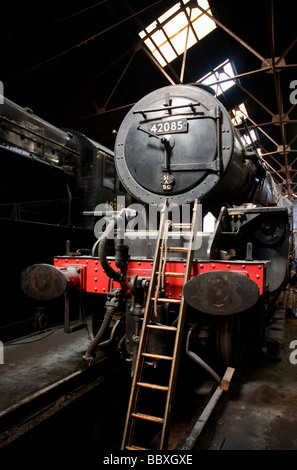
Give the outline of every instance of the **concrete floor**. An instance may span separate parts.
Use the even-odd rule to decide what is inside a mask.
[[[280,360],[270,359],[264,356],[257,361],[244,365],[238,373],[236,380],[229,390],[225,406],[219,418],[214,424],[214,432],[208,450],[297,450],[297,364],[292,364],[290,360],[294,355],[294,351],[297,347],[297,318],[286,318],[285,323],[285,335]],[[296,348],[290,348],[290,343],[296,339]]]
[[[81,358],[89,344],[88,333],[86,328],[70,334],[64,332],[63,327],[58,327],[44,332],[17,339],[8,343],[4,343],[4,364],[0,364],[0,412],[8,408],[31,395],[63,378],[87,367],[87,363]]]

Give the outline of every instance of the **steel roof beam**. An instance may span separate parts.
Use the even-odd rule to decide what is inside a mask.
[[[287,184],[287,190],[289,198],[291,195],[290,176],[290,172],[288,168],[288,156],[286,150],[286,134],[283,119],[283,102],[281,89],[280,82],[280,77],[275,65],[275,46],[274,23],[274,9],[273,0],[266,0],[268,12],[269,40],[271,53],[272,65],[276,98],[279,118],[281,137],[282,144],[284,152],[283,153],[285,165],[285,176]]]
[[[270,65],[267,61],[267,59],[262,56],[262,55],[249,45],[230,29],[226,26],[219,20],[212,15],[211,15],[198,4],[198,2],[197,1],[197,6],[204,14],[215,22],[217,26],[218,26],[226,32],[244,47],[268,66],[270,66]]]

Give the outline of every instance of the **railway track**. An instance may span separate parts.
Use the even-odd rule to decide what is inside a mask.
[[[181,436],[175,448],[177,450],[186,451],[190,451],[194,449],[207,424],[208,424],[212,415],[224,393],[228,391],[235,369],[230,367],[228,367],[220,383],[215,385],[212,385],[211,390],[206,401],[201,404],[186,430]]]

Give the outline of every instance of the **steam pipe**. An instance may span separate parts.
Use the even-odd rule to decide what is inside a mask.
[[[116,308],[117,308],[118,304],[118,300],[115,296],[111,300],[106,303],[106,312],[104,316],[103,321],[100,328],[95,337],[88,347],[84,355],[83,354],[83,359],[87,361],[91,361],[92,359],[92,353],[98,345],[100,342],[103,336],[109,325]]]
[[[122,282],[125,280],[125,276],[122,275],[120,271],[116,271],[111,267],[106,258],[107,242],[111,233],[113,232],[116,226],[118,217],[110,221],[107,226],[99,241],[98,252],[100,263],[107,276],[111,279],[117,282]]]

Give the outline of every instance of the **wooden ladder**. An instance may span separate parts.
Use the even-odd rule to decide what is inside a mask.
[[[156,246],[154,260],[140,338],[127,413],[122,442],[122,450],[148,450],[147,445],[141,447],[135,443],[139,436],[146,432],[146,428],[152,425],[158,429],[157,433],[159,437],[154,446],[161,450],[166,448],[168,442],[170,421],[172,411],[182,345],[186,308],[186,303],[183,296],[179,299],[160,298],[158,294],[160,279],[160,267],[163,262],[163,276],[177,276],[184,277],[184,284],[190,279],[191,275],[194,251],[194,242],[197,231],[198,217],[198,203],[196,199],[194,204],[191,224],[175,224],[167,220],[168,206],[168,200],[166,200],[161,212],[160,226]],[[179,311],[176,326],[172,326],[156,323],[154,316],[158,304],[163,302],[179,304]],[[163,331],[173,336],[173,351],[170,355],[156,354],[150,353],[148,346],[151,334],[162,334]],[[146,360],[156,361],[166,364],[168,373],[165,378],[165,385],[160,385],[144,380],[144,369]],[[173,227],[187,226],[190,230],[189,247],[167,247],[169,225]],[[167,255],[170,251],[187,253],[185,273],[170,273],[165,271]],[[157,416],[141,411],[144,403],[153,403],[157,398],[159,407]],[[140,420],[143,424],[139,427],[144,430],[137,433]],[[151,398],[140,398],[144,393]],[[167,251],[163,257],[164,243]]]

